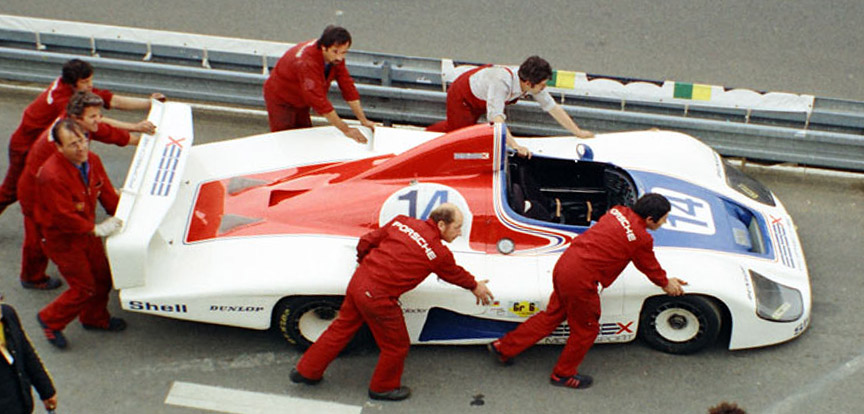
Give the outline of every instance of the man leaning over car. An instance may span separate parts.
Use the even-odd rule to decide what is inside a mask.
[[[321,381],[324,371],[351,339],[364,322],[368,325],[380,350],[380,356],[368,390],[370,398],[382,400],[402,400],[410,396],[410,388],[401,385],[401,377],[410,341],[399,301],[401,295],[417,286],[433,271],[441,279],[472,291],[478,303],[489,304],[493,297],[486,285],[487,281],[476,281],[474,276],[456,264],[451,252],[441,241],[451,242],[461,234],[463,215],[456,205],[445,203],[433,210],[426,221],[399,215],[384,226],[361,237],[357,246],[358,266],[349,283],[338,317],[306,352],[290,375],[292,382],[313,385]]]

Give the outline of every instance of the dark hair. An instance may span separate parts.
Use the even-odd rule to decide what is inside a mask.
[[[647,193],[638,199],[633,207],[633,211],[642,218],[647,220],[649,218],[653,219],[655,222],[660,220],[664,216],[671,210],[671,205],[667,198],[659,194],[653,193]]]
[[[442,221],[446,224],[450,224],[455,221],[456,215],[456,209],[453,205],[447,204],[442,204],[434,209],[430,214],[429,217],[431,219],[436,223]]]
[[[347,43],[350,47],[352,40],[350,33],[343,27],[333,25],[329,25],[324,30],[317,42],[317,46],[320,48],[328,48],[334,45],[342,45]]]
[[[63,66],[61,80],[65,83],[74,87],[76,86],[79,80],[86,79],[93,75],[93,67],[88,63],[79,59],[73,59],[66,62]]]
[[[716,406],[709,408],[708,413],[711,414],[746,414],[746,411],[734,403],[722,402]]]
[[[67,116],[74,117],[81,117],[87,107],[100,107],[104,106],[104,101],[100,96],[93,93],[92,92],[78,91],[69,100],[66,110]]]
[[[64,142],[61,142],[60,135],[60,130],[65,130],[74,134],[84,135],[84,133],[81,127],[77,122],[70,118],[64,118],[55,123],[50,132],[55,142],[58,146],[62,146]]]
[[[518,73],[520,80],[529,82],[533,85],[539,84],[550,79],[552,75],[551,65],[544,59],[535,55],[527,58],[519,67]]]

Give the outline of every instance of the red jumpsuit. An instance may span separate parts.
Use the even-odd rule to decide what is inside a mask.
[[[502,338],[498,344],[498,351],[507,358],[515,356],[547,336],[566,319],[570,328],[570,335],[553,372],[560,377],[574,376],[585,355],[593,344],[599,331],[599,322],[601,311],[598,286],[607,287],[614,282],[630,261],[656,285],[664,287],[669,283],[665,273],[653,254],[653,238],[647,233],[645,220],[625,206],[615,206],[587,231],[574,239],[570,246],[559,259],[553,271],[553,292],[546,310],[535,315]]]
[[[110,270],[101,239],[92,233],[95,223],[96,205],[97,199],[109,214],[114,214],[119,197],[112,185],[98,156],[92,152],[89,153],[88,184],[84,182],[81,172],[58,151],[43,164],[37,175],[40,192],[39,202],[35,206],[36,219],[43,232],[45,251],[58,268],[69,288],[39,312],[39,316],[48,328],[60,331],[77,316],[82,324],[107,328],[110,318],[107,305],[112,284]]]
[[[9,165],[6,176],[0,188],[0,214],[7,207],[16,201],[18,179],[24,167],[27,154],[32,144],[44,130],[48,128],[57,117],[64,112],[70,98],[76,91],[73,85],[68,85],[57,78],[52,84],[27,106],[23,113],[21,122],[10,138],[9,145]],[[104,99],[105,109],[110,109],[110,103],[113,96],[112,92],[95,88],[91,91]]]
[[[431,220],[422,221],[405,216],[398,216],[388,224],[363,236],[357,246],[359,265],[347,287],[346,296],[337,318],[322,335],[303,355],[297,366],[298,373],[309,379],[320,379],[327,367],[351,339],[364,322],[368,325],[380,349],[380,356],[369,387],[373,392],[386,392],[400,387],[405,358],[410,346],[410,341],[399,301],[401,294],[414,288],[432,272],[436,273],[441,279],[470,290],[476,289],[477,283],[471,274],[456,264],[451,251],[441,243],[440,232],[435,222]]]
[[[325,75],[325,64],[322,51],[316,44],[316,39],[294,45],[279,60],[264,85],[263,92],[271,131],[276,132],[282,130],[311,127],[310,107],[320,115],[333,111],[333,107],[327,98],[329,87],[332,81],[336,80],[345,101],[359,100],[359,94],[343,60],[330,66],[329,72]]]
[[[39,192],[37,190],[36,175],[39,169],[46,160],[57,151],[54,141],[50,134],[50,126],[39,137],[33,144],[27,156],[25,167],[18,182],[17,193],[19,202],[24,219],[24,239],[22,247],[22,266],[20,276],[21,281],[37,283],[44,281],[49,277],[45,274],[48,263],[48,258],[44,252],[41,242],[43,236],[34,218],[33,208],[38,201]],[[90,139],[123,147],[129,144],[130,132],[113,127],[105,123],[100,123],[97,131],[93,133],[87,133]]]

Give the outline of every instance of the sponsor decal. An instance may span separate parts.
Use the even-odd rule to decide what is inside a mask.
[[[534,315],[540,311],[539,307],[536,302],[524,301],[518,302],[512,302],[508,307],[510,312],[520,317],[528,317]]]
[[[485,160],[489,159],[489,152],[482,152],[480,153],[454,153],[454,160]]]
[[[169,305],[138,301],[129,301],[128,304],[129,309],[150,312],[177,313],[186,313],[188,312],[186,304],[177,304]]]
[[[406,314],[416,314],[427,313],[429,309],[419,308],[403,308],[402,311]]]
[[[240,305],[236,306],[226,305],[211,305],[209,309],[210,311],[221,312],[260,312],[264,310],[264,307],[260,306],[256,306]]]

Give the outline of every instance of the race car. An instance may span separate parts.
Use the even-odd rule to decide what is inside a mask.
[[[688,281],[684,297],[669,297],[630,264],[614,284],[601,291],[602,315],[597,342],[628,342],[640,337],[652,347],[670,353],[693,353],[727,337],[730,350],[778,344],[801,335],[809,325],[811,294],[806,263],[792,219],[773,193],[723,160],[714,150],[691,137],[677,132],[656,130],[601,134],[592,139],[561,137],[519,139],[534,155],[523,159],[506,149],[504,127],[482,124],[443,134],[404,128],[377,127],[366,144],[353,143],[332,126],[286,131],[198,145],[193,145],[191,108],[181,103],[155,103],[150,115],[158,134],[143,136],[129,170],[116,215],[125,222],[122,231],[106,240],[115,285],[124,310],[173,318],[262,330],[272,328],[301,349],[309,346],[335,318],[356,264],[357,238],[401,214],[423,219],[442,202],[454,203],[464,212],[463,236],[449,245],[458,263],[489,285],[497,300],[490,306],[477,305],[472,293],[431,276],[400,299],[412,344],[483,344],[499,337],[547,306],[552,288],[552,269],[561,253],[614,205],[632,205],[640,195],[650,192],[664,194],[673,205],[667,223],[653,234],[657,259],[670,275]],[[568,333],[566,322],[541,343],[564,344]]]

